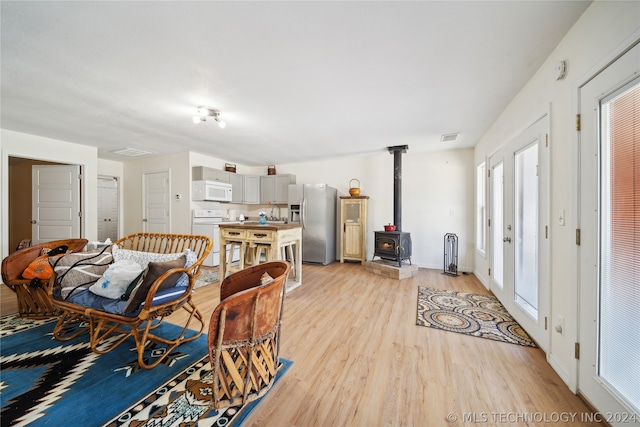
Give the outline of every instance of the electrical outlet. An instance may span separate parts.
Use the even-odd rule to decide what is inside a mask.
[[[564,335],[565,321],[563,316],[557,316],[556,324],[555,326],[555,330],[562,335]]]

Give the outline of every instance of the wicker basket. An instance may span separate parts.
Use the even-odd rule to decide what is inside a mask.
[[[353,197],[358,197],[360,194],[360,182],[359,180],[354,178],[354,179],[351,180],[349,186],[350,184],[349,194]],[[357,187],[353,187],[352,185],[353,181],[357,181]]]

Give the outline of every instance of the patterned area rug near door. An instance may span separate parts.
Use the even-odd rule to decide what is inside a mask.
[[[469,293],[464,293],[456,291],[435,289],[424,287],[418,287],[417,319],[416,324],[420,326],[425,326],[498,341],[532,347],[537,347],[522,328],[506,310],[496,297],[492,295]]]

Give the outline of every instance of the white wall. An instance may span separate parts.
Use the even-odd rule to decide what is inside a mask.
[[[474,160],[476,165],[502,145],[508,142],[516,136],[551,105],[551,133],[550,138],[551,160],[551,232],[551,332],[554,325],[553,320],[562,315],[565,320],[564,336],[552,331],[548,360],[571,389],[575,390],[577,363],[574,357],[574,344],[577,339],[577,294],[572,256],[575,252],[576,207],[573,203],[576,171],[572,167],[574,160],[573,146],[577,143],[575,120],[578,87],[594,71],[594,67],[613,52],[640,27],[640,2],[623,2],[595,1],[585,12],[533,77],[513,100],[476,146]],[[483,282],[488,283],[487,270],[489,266],[487,259],[478,254],[475,260],[475,273]],[[567,76],[557,82],[553,76],[554,65],[560,60],[567,60]],[[560,226],[556,220],[557,214],[562,208],[566,213],[566,226]]]
[[[0,128],[0,141],[1,161],[0,186],[2,190],[1,205],[2,229],[0,236],[2,243],[0,258],[4,258],[9,253],[8,248],[8,157],[18,157],[55,162],[81,165],[83,169],[82,191],[84,192],[84,202],[82,207],[83,217],[81,236],[91,241],[97,239],[97,192],[91,190],[97,188],[98,161],[96,148],[7,130]]]
[[[409,145],[407,152],[402,155],[402,229],[412,234],[412,263],[421,267],[443,269],[444,235],[448,233],[457,233],[459,250],[458,271],[473,271],[474,223],[474,179],[473,153],[471,149],[430,152],[414,152]],[[311,183],[325,183],[337,189],[339,195],[348,196],[350,185],[357,186],[357,182],[349,183],[354,178],[360,181],[361,196],[369,196],[369,220],[367,234],[367,260],[373,257],[373,231],[383,231],[383,225],[393,223],[393,187],[394,157],[383,146],[378,154],[360,157],[349,157],[325,161],[283,165],[277,165],[277,172],[296,174],[298,184]]]
[[[190,204],[191,184],[191,171],[188,152],[160,156],[146,157],[124,162],[124,180],[126,187],[123,200],[124,204],[124,221],[123,234],[127,235],[143,231],[143,204],[142,195],[143,175],[147,173],[169,171],[171,200],[170,213],[170,233],[187,234],[191,233],[191,208]],[[175,196],[179,194],[181,196],[178,201]]]

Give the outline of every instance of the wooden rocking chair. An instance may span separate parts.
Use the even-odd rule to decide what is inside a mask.
[[[134,339],[138,355],[138,363],[142,368],[151,369],[163,361],[175,348],[184,343],[198,338],[204,330],[203,316],[192,300],[192,293],[202,263],[212,248],[212,240],[206,236],[156,233],[137,233],[120,239],[113,243],[123,249],[161,254],[181,253],[189,248],[197,254],[197,262],[186,268],[173,268],[160,275],[152,284],[147,294],[141,309],[136,315],[130,316],[111,313],[87,307],[56,298],[53,292],[53,278],[48,287],[48,294],[54,305],[61,310],[62,314],[54,328],[53,335],[58,340],[69,340],[88,331],[92,351],[99,354],[107,353],[130,337]],[[183,273],[188,275],[188,285],[180,288],[180,295],[169,301],[154,304],[154,297],[164,281],[177,274]],[[188,314],[187,320],[181,324],[182,330],[176,338],[166,338],[153,333],[165,317],[183,308]],[[165,353],[150,364],[143,359],[145,349],[150,343],[157,343],[165,346]],[[198,329],[189,331],[189,326],[192,320],[199,322]]]
[[[290,271],[290,265],[283,261],[275,261],[256,265],[229,275],[221,282],[220,297],[221,301],[211,316],[208,335],[209,355],[212,368],[212,407],[216,409],[243,404],[263,396],[273,385],[279,364],[280,330],[286,280]],[[274,279],[271,283],[261,284],[261,279],[265,272]]]

